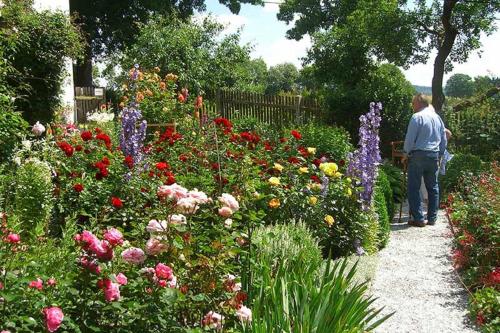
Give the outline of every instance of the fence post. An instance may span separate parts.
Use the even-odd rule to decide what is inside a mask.
[[[303,121],[301,114],[301,105],[302,97],[301,95],[297,95],[296,97],[295,95],[295,121],[297,125],[302,125],[302,119]]]

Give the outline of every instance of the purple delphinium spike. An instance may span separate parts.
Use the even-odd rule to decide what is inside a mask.
[[[143,160],[143,144],[145,139],[147,123],[144,119],[138,129],[136,126],[137,123],[142,117],[141,111],[132,106],[128,107],[123,109],[122,114],[122,127],[120,137],[120,146],[122,151],[125,156],[132,156],[135,166]]]
[[[348,158],[349,162],[348,167],[347,174],[352,177],[358,178],[361,183],[363,190],[360,194],[364,211],[368,210],[371,205],[373,194],[373,190],[377,174],[378,166],[381,160],[379,146],[380,139],[378,135],[381,121],[380,113],[382,109],[382,103],[371,103],[370,104],[370,110],[367,114],[360,116],[359,143],[359,148],[353,153],[349,154]]]

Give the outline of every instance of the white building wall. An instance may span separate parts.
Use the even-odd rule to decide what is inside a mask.
[[[64,107],[68,109],[68,112],[66,116],[67,123],[71,123],[75,120],[74,113],[74,93],[73,76],[72,59],[66,59],[65,63],[65,67],[67,75],[63,83],[61,99]],[[69,16],[69,0],[34,0],[34,8],[40,11],[45,10],[49,10],[53,11],[60,10],[66,12]]]

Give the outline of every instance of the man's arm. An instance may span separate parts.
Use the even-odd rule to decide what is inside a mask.
[[[418,129],[418,125],[415,117],[412,117],[408,126],[407,131],[405,138],[404,145],[404,151],[407,156],[412,150],[413,150],[417,134]]]

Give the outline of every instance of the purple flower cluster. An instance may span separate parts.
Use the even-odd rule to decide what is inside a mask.
[[[132,156],[135,165],[141,162],[143,158],[143,144],[145,139],[147,123],[144,119],[138,128],[135,126],[142,117],[141,111],[132,106],[122,109],[122,125],[120,137],[120,146],[122,151],[125,156]]]
[[[370,110],[367,114],[360,116],[359,143],[359,148],[353,153],[348,156],[349,163],[347,172],[349,176],[359,179],[363,189],[361,193],[361,198],[363,205],[363,209],[368,210],[371,205],[373,194],[373,190],[377,174],[378,166],[381,160],[379,146],[379,137],[378,133],[380,129],[382,104],[372,102],[370,105]]]

